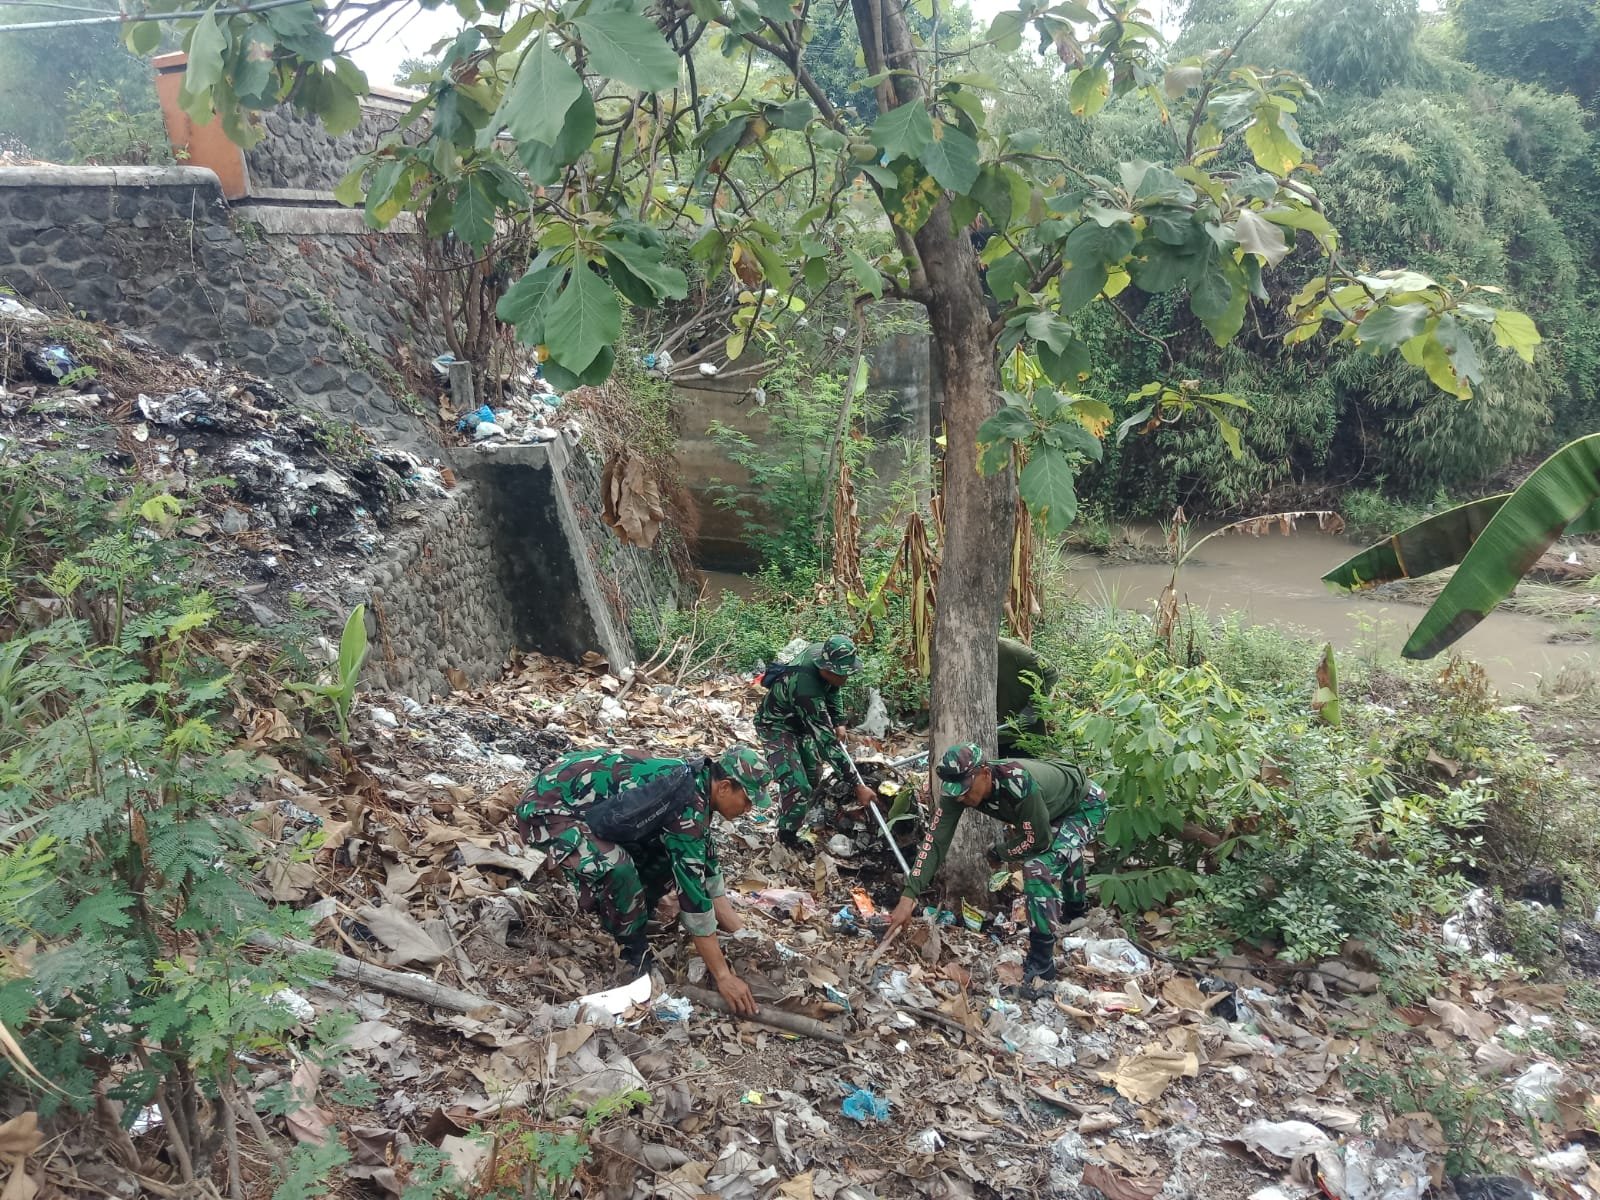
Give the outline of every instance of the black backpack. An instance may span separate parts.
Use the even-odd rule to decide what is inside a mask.
[[[770,661],[758,678],[759,685],[769,690],[776,685],[779,681],[800,668],[801,664],[793,662],[787,663],[775,661]]]
[[[583,814],[584,821],[594,835],[603,840],[618,843],[637,843],[648,839],[660,831],[688,798],[687,793],[693,786],[693,774],[689,764],[682,765],[639,786],[621,791],[590,806]]]

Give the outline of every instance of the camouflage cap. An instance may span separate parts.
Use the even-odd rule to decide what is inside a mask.
[[[766,788],[771,779],[767,767],[759,753],[749,746],[737,745],[726,751],[717,761],[717,765],[728,778],[743,788],[754,807],[763,809],[771,802]]]
[[[856,673],[861,666],[855,645],[847,635],[835,634],[826,639],[819,652],[817,662],[819,666],[842,676],[848,677]]]
[[[976,743],[956,743],[945,751],[935,772],[942,782],[941,794],[952,797],[962,796],[970,789],[973,775],[984,765],[983,751]]]

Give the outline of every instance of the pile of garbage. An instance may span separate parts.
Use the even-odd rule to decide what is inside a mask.
[[[375,967],[294,998],[307,1017],[352,1010],[361,1018],[281,1128],[299,1141],[341,1138],[358,1153],[348,1172],[374,1195],[399,1197],[418,1144],[434,1145],[479,1189],[527,1131],[590,1131],[574,1194],[627,1198],[1083,1196],[1212,1200],[1422,1200],[1423,1196],[1600,1198],[1595,1129],[1600,1033],[1559,987],[1488,974],[1467,957],[1422,1005],[1392,1008],[1372,971],[1338,960],[1286,972],[1270,960],[1175,961],[1162,950],[1170,932],[1160,918],[1141,922],[1134,937],[1099,910],[1066,932],[1062,979],[1036,998],[1017,998],[1024,939],[1000,915],[928,911],[896,940],[881,943],[882,907],[821,829],[814,858],[800,859],[775,845],[768,813],[752,813],[721,834],[725,878],[747,925],[723,944],[763,1008],[754,1023],[725,1015],[698,959],[672,931],[670,900],[654,918],[661,964],[654,975],[632,980],[548,864],[510,837],[510,814],[531,774],[567,748],[606,743],[687,755],[750,739],[759,691],[742,677],[686,683],[524,656],[500,683],[429,706],[378,697],[358,707],[352,769],[340,778],[277,773],[257,820],[285,849],[257,883],[265,895],[311,914],[321,946]],[[885,765],[916,748],[851,741],[882,782],[919,790],[922,782]],[[356,1073],[375,1080],[381,1100],[369,1110],[341,1109],[334,1081]],[[1428,1095],[1412,1070],[1420,1060],[1458,1063],[1461,1075]],[[1454,1093],[1499,1097],[1503,1116],[1476,1123]],[[1503,1177],[1450,1173],[1465,1161],[1498,1162]],[[313,860],[294,853],[314,830],[322,836]],[[397,994],[384,971],[412,983]],[[864,858],[887,860],[882,841]]]
[[[454,414],[453,431],[476,446],[480,452],[489,453],[501,445],[549,443],[558,439],[562,432],[555,426],[562,423],[562,398],[534,366],[512,378],[493,404],[483,403]],[[459,365],[453,354],[444,353],[433,360],[433,368],[441,383],[449,382],[452,367]],[[582,430],[573,429],[568,431],[576,441]]]
[[[428,503],[446,495],[453,481],[448,471],[405,451],[376,445],[360,430],[315,416],[291,404],[270,382],[187,355],[168,355],[136,335],[53,318],[16,299],[0,296],[0,324],[7,350],[0,362],[0,450],[14,457],[83,457],[89,470],[180,499],[185,533],[202,541],[209,563],[259,619],[273,624],[290,592],[322,595],[340,608],[336,593],[355,582],[395,526],[420,516]]]

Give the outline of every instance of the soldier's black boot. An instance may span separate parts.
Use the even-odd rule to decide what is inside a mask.
[[[1066,901],[1062,906],[1061,917],[1063,925],[1069,924],[1086,916],[1089,910],[1087,899],[1074,899]]]
[[[1024,964],[1024,971],[1022,987],[1025,994],[1038,992],[1044,990],[1040,985],[1055,981],[1057,976],[1054,958],[1055,944],[1053,934],[1042,934],[1036,931],[1030,931],[1030,949]]]
[[[636,976],[655,967],[655,961],[645,934],[641,932],[619,941],[622,963]]]

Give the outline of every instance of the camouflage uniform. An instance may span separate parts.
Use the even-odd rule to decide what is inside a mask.
[[[1027,674],[1040,676],[1039,691],[1048,696],[1058,680],[1058,673],[1025,644],[1008,638],[1000,638],[998,645],[997,713],[999,750],[1002,757],[1010,757],[1023,736],[1045,734],[1045,722],[1038,712],[1032,683],[1023,676]]]
[[[803,826],[825,759],[845,780],[860,780],[852,758],[833,730],[844,721],[839,687],[829,683],[820,676],[818,667],[849,676],[860,668],[853,643],[844,635],[833,635],[825,643],[809,645],[767,693],[754,719],[769,768],[778,786],[779,832],[793,834]]]
[[[993,789],[974,809],[1013,827],[1012,836],[990,849],[992,862],[1023,861],[1025,905],[1031,932],[1049,936],[1055,923],[1061,919],[1063,903],[1079,908],[1086,900],[1086,873],[1082,853],[1104,824],[1107,810],[1104,791],[1071,762],[1021,759],[984,759],[976,746],[957,747],[945,755],[945,762],[969,775],[986,764],[993,773]],[[945,780],[935,817],[914,862],[902,894],[915,899],[928,887],[947,854],[966,806],[960,801],[970,783]]]
[[[678,892],[681,928],[691,936],[710,936],[717,930],[712,901],[726,893],[711,832],[711,760],[653,758],[641,753],[593,750],[565,755],[535,778],[516,809],[516,820],[529,846],[550,854],[576,893],[582,910],[597,915],[603,927],[621,942],[641,937],[649,914],[670,890]],[[688,766],[693,785],[682,788],[681,804],[660,831],[637,842],[617,843],[598,838],[583,820],[588,807]],[[729,777],[744,787],[755,804],[764,804],[765,773],[753,751],[741,748],[718,760]]]

